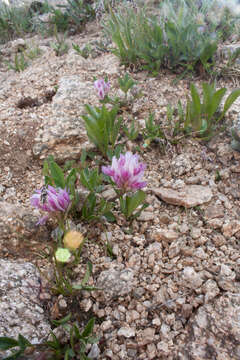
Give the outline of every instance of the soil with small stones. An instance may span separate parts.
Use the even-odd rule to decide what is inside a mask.
[[[45,309],[51,319],[59,319],[71,310],[82,323],[93,315],[97,318],[95,329],[100,338],[101,359],[220,359],[208,344],[202,357],[195,356],[193,350],[189,350],[190,358],[179,355],[186,343],[193,340],[189,325],[201,307],[229,294],[239,294],[239,266],[240,262],[239,243],[240,236],[239,217],[240,213],[239,178],[239,155],[230,148],[231,139],[229,129],[239,112],[240,104],[238,100],[226,118],[227,127],[223,134],[217,136],[207,143],[202,143],[192,138],[182,139],[177,145],[163,144],[158,141],[145,148],[142,141],[134,142],[126,141],[127,150],[141,149],[140,157],[147,165],[145,176],[147,183],[147,200],[150,205],[138,220],[130,226],[117,211],[117,223],[79,224],[87,239],[79,266],[73,270],[75,279],[82,278],[87,260],[93,262],[93,274],[89,283],[95,286],[102,271],[131,269],[135,273],[131,291],[106,300],[101,292],[84,293],[74,298],[65,297],[68,305],[67,309],[61,309],[58,297],[53,295],[51,300],[42,300]],[[41,124],[41,120],[51,112],[51,100],[60,77],[74,74],[74,69],[65,62],[66,55],[57,58],[49,45],[54,39],[45,39],[35,36],[32,41],[48,48],[50,53],[44,53],[44,61],[40,58],[34,60],[26,70],[20,73],[8,70],[1,63],[0,74],[1,85],[0,90],[0,191],[2,200],[30,209],[29,198],[35,189],[43,185],[42,164],[33,154],[34,137]],[[137,100],[133,110],[134,116],[141,126],[150,111],[155,111],[157,119],[167,128],[167,104],[176,104],[179,99],[184,100],[189,92],[189,79],[182,80],[173,86],[175,75],[165,72],[154,78],[145,72],[136,72],[130,74],[141,89],[143,97]],[[50,235],[56,224],[50,223],[45,227],[31,232],[29,238],[23,237],[21,241],[14,241],[6,236],[0,255],[4,258],[32,261],[46,274],[51,266],[47,259],[38,257],[39,253],[54,244]],[[189,209],[164,202],[154,189],[162,187],[182,190],[183,186],[196,184],[211,188],[212,194],[211,202]],[[69,41],[80,45],[99,38],[99,24],[88,24],[84,34],[72,36]],[[225,289],[218,277],[223,263],[236,275]],[[182,280],[183,270],[190,267],[194,269],[199,286],[190,285]],[[99,57],[99,68],[94,73],[83,70],[86,80],[101,76],[101,62],[107,54],[102,53]],[[207,301],[206,294],[211,295],[205,283],[211,279],[214,283],[215,295]],[[224,85],[231,91],[234,87],[232,81],[224,79],[217,83],[219,87]],[[107,241],[112,245],[113,256],[109,257],[105,245]],[[226,351],[224,360],[240,358]],[[43,279],[44,293],[50,292],[48,283]],[[37,73],[35,80],[28,81],[28,75]],[[109,76],[110,83],[115,84],[117,76]],[[51,73],[46,73],[46,63],[51,64]],[[124,69],[119,66],[119,75],[124,73]],[[195,81],[198,85],[202,80],[196,77]],[[123,115],[128,119],[127,110]],[[80,222],[74,218],[75,225]],[[25,225],[19,224],[19,230]],[[33,228],[34,224],[27,225]],[[238,341],[235,346],[240,346]]]

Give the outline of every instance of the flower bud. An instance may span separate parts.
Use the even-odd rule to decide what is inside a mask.
[[[83,243],[84,239],[83,235],[80,232],[76,231],[68,231],[64,237],[63,242],[65,247],[70,250],[73,251],[79,248],[82,243]]]
[[[71,256],[71,254],[69,250],[64,248],[58,248],[55,254],[56,260],[59,262],[65,263],[69,261]]]

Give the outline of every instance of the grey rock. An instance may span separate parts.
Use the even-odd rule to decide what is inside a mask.
[[[112,200],[116,199],[117,197],[116,193],[113,188],[106,188],[102,193],[103,198],[109,201]]]
[[[145,293],[145,289],[143,287],[139,287],[133,290],[133,295],[136,299],[140,299],[144,294]]]
[[[171,218],[168,214],[164,213],[159,216],[159,220],[161,224],[165,224],[167,225],[171,222]]]
[[[155,330],[156,332],[155,328],[151,328],[149,327],[147,328],[146,328],[139,333],[139,338],[138,342],[139,346],[142,346],[153,343],[154,342]]]
[[[239,290],[236,286],[235,280],[236,276],[235,272],[233,271],[232,270],[228,265],[222,264],[221,266],[220,273],[217,277],[217,282],[219,287],[224,290],[227,291],[236,292]]]
[[[170,259],[171,259],[177,256],[180,252],[182,244],[182,239],[179,239],[175,241],[171,243],[171,244],[169,248],[168,254]]]
[[[172,165],[172,171],[174,175],[179,176],[189,172],[190,171],[192,167],[192,163],[189,155],[185,153],[186,154],[181,154],[179,155],[173,160]]]
[[[121,327],[118,331],[117,335],[120,336],[124,336],[125,338],[129,338],[135,336],[135,330],[129,327]]]
[[[39,298],[40,288],[40,276],[38,271],[34,265],[30,263],[21,263],[13,261],[0,260],[0,315],[0,336],[9,336],[17,339],[19,332],[33,344],[40,343],[47,337],[51,329],[50,323],[47,320]]]
[[[16,247],[16,243],[20,243],[24,239],[29,239],[34,237],[34,240],[41,239],[41,241],[45,240],[47,233],[47,229],[43,227],[36,226],[38,219],[39,212],[32,211],[18,204],[13,204],[6,201],[0,201],[0,251],[7,248],[9,253],[19,255],[19,251],[23,246]],[[24,251],[26,256],[27,248],[31,254],[32,252],[32,245],[27,246],[26,242],[24,246]]]
[[[116,269],[112,269],[105,271],[101,272],[97,282],[97,287],[105,289],[102,293],[103,297],[108,300],[118,298],[116,297],[123,296],[128,294],[132,291],[134,284],[133,280],[134,276],[134,273],[132,269],[126,269],[122,270]]]
[[[88,356],[89,359],[98,359],[100,355],[100,350],[97,344],[93,344],[90,351],[87,356]]]
[[[205,303],[207,303],[215,298],[220,292],[219,287],[218,289],[217,283],[213,280],[210,279],[206,281],[206,282],[202,287],[202,289],[205,294]]]
[[[222,232],[225,237],[229,239],[230,238],[240,230],[240,221],[234,220],[233,221],[226,223],[222,226]]]
[[[184,285],[189,288],[193,289],[197,289],[198,288],[202,285],[203,281],[200,275],[195,271],[193,267],[188,266],[186,267],[185,267],[182,274],[183,280]]]
[[[240,356],[240,324],[239,320],[240,316],[240,294],[226,294],[215,299],[211,302],[200,307],[197,311],[195,315],[191,317],[186,328],[185,329],[186,333],[185,337],[181,339],[181,345],[178,354],[179,358],[184,359],[200,360],[207,359],[232,360],[239,360]]]
[[[42,128],[36,135],[33,147],[33,154],[43,160],[50,152],[58,162],[62,162],[68,159],[78,159],[81,153],[83,148],[89,148],[93,145],[89,143],[85,128],[84,122],[81,116],[84,112],[84,104],[88,103],[90,96],[93,92],[93,83],[84,81],[79,75],[74,75],[70,76],[65,76],[59,79],[59,86],[56,94],[53,98],[52,105],[52,112],[51,116],[44,119]]]

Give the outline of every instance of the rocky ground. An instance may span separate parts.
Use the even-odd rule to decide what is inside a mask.
[[[49,261],[38,256],[40,252],[52,243],[51,233],[54,223],[38,229],[35,224],[39,214],[29,206],[29,198],[34,190],[43,184],[42,169],[43,158],[52,153],[56,161],[62,165],[68,160],[75,160],[78,166],[82,148],[90,148],[81,116],[84,104],[99,105],[93,86],[93,78],[108,76],[113,92],[117,92],[117,78],[126,72],[115,56],[107,52],[99,52],[96,56],[84,59],[73,50],[58,58],[50,46],[55,39],[36,37],[25,39],[26,43],[39,45],[43,54],[31,63],[22,73],[7,70],[5,63],[0,64],[0,127],[1,131],[0,148],[0,231],[0,293],[1,299],[0,336],[16,336],[20,332],[34,342],[42,341],[50,328],[50,320],[60,318],[70,311],[75,311],[75,316],[83,323],[94,314],[96,320],[95,331],[99,337],[99,359],[203,359],[234,360],[240,359],[240,256],[239,249],[240,229],[239,192],[240,154],[231,149],[230,125],[237,119],[240,108],[240,101],[236,102],[226,119],[227,125],[225,132],[204,144],[191,137],[174,146],[157,144],[144,148],[142,142],[135,143],[125,140],[127,149],[133,151],[138,144],[141,160],[147,164],[146,179],[149,206],[134,223],[130,233],[121,215],[117,216],[117,223],[79,224],[76,219],[72,225],[88,237],[79,266],[75,270],[75,282],[81,279],[88,259],[93,263],[93,274],[90,282],[105,290],[88,293],[82,293],[75,299],[52,295],[44,274],[51,277],[52,267]],[[145,73],[136,71],[131,74],[143,96],[135,101],[130,109],[124,110],[123,116],[127,123],[134,117],[141,127],[150,111],[155,111],[157,119],[162,121],[163,126],[167,125],[166,111],[168,103],[175,105],[179,99],[184,100],[189,92],[189,80],[183,80],[173,85],[175,76],[166,72],[154,78]],[[99,24],[90,23],[83,34],[69,38],[67,42],[82,45],[100,38]],[[16,40],[1,47],[4,58],[11,59],[23,42]],[[218,85],[224,85],[230,90],[237,86],[232,80],[223,79]],[[112,245],[113,257],[108,257],[105,244],[107,240]],[[105,196],[111,198],[112,194],[106,186]],[[42,272],[41,278],[35,266]],[[197,85],[201,79],[194,79]]]

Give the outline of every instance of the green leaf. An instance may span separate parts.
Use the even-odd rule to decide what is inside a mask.
[[[49,175],[49,171],[48,162],[45,158],[43,165],[43,172],[42,170],[43,176],[48,176]]]
[[[18,341],[12,338],[6,337],[0,337],[0,350],[7,350],[13,347],[18,346]]]
[[[210,122],[212,117],[217,111],[222,100],[226,92],[226,88],[222,88],[217,91],[216,91],[212,97],[211,105],[209,113],[207,113],[208,121]]]
[[[89,344],[93,344],[99,342],[99,338],[95,336],[88,337],[88,341],[87,339],[88,343]]]
[[[90,193],[87,197],[84,202],[84,204],[82,208],[82,215],[84,219],[86,219],[90,220],[91,217],[94,216],[94,211],[96,204],[96,197],[94,193]]]
[[[224,105],[223,111],[221,115],[218,119],[217,121],[220,121],[224,116],[231,106],[240,95],[240,89],[237,89],[233,91],[227,98]]]
[[[52,340],[46,341],[46,345],[52,349],[57,350],[61,348],[61,344],[54,333],[51,330],[50,333],[53,339],[54,340],[50,341]]]
[[[144,203],[141,207],[140,210],[135,213],[132,217],[132,219],[134,219],[138,217],[144,209],[145,209],[150,205],[148,203]]]
[[[208,115],[211,111],[212,102],[212,98],[215,92],[215,86],[214,82],[213,84],[204,83],[202,84],[203,92],[203,99],[202,112],[202,116],[204,116],[207,118]]]
[[[81,289],[81,290],[90,291],[103,290],[103,288],[100,288],[92,286],[84,285],[86,286],[82,286]]]
[[[83,290],[83,286],[80,284],[81,285],[74,284],[73,286],[72,284],[72,288],[75,290]]]
[[[113,127],[112,133],[110,137],[110,143],[114,146],[117,139],[120,133],[121,126],[123,121],[123,117],[119,117],[117,121],[118,122],[114,122]]]
[[[69,189],[73,188],[77,179],[77,173],[76,169],[71,169],[71,170],[66,179],[66,187]]]
[[[80,171],[80,180],[83,186],[91,191],[92,190],[90,185],[89,182],[89,171],[87,168]]]
[[[116,221],[116,217],[114,215],[111,211],[108,211],[103,214],[103,215],[107,220],[107,221],[111,223],[111,222],[115,222]]]
[[[59,320],[52,320],[52,323],[57,326],[63,325],[67,323],[71,318],[72,314],[70,313],[63,318]]]
[[[119,199],[120,203],[120,208],[123,214],[127,217],[127,206],[126,199],[121,196],[120,197]]]
[[[27,339],[20,334],[18,336],[18,342],[21,349],[25,350],[26,347],[31,346],[31,343],[27,340],[29,339]]]
[[[90,275],[91,277],[92,271],[92,264],[89,260],[87,263],[87,269],[85,273],[84,279],[82,280],[81,285],[82,286],[86,285],[87,281],[88,282]]]
[[[65,184],[64,174],[62,170],[54,161],[50,161],[49,165],[50,169],[50,172],[56,186],[61,188],[64,189],[66,185]]]
[[[205,69],[207,69],[207,64],[208,60],[210,60],[213,56],[217,50],[217,46],[218,47],[216,42],[212,42],[214,43],[207,43],[204,48],[201,54],[200,55],[200,59]],[[208,65],[210,65],[209,63]]]
[[[81,153],[80,161],[82,165],[84,165],[87,158],[87,154],[88,155],[86,150],[84,148]]]
[[[106,124],[107,119],[105,117],[106,107],[105,109],[104,104],[101,109],[91,107],[90,105],[85,105],[85,107],[90,116],[86,115],[81,116],[85,120],[85,125],[89,139],[96,145],[105,156],[105,152],[106,154],[108,143],[108,135],[107,131]]]
[[[73,330],[73,336],[75,336],[75,338],[79,339],[81,337],[80,332],[78,326],[74,323],[72,328]]]
[[[70,348],[68,347],[65,351],[64,360],[68,360],[74,357],[75,355],[74,351]]]
[[[91,318],[87,324],[85,328],[81,334],[81,336],[85,338],[91,335],[92,333],[95,321],[95,318]]]
[[[196,88],[194,84],[191,84],[190,88],[191,92],[192,99],[194,107],[194,113],[198,116],[200,116],[201,112],[201,103],[199,95]]]
[[[127,218],[130,217],[137,208],[140,205],[145,201],[146,195],[142,190],[139,190],[132,196],[131,197],[127,196],[126,199],[126,204]]]
[[[206,119],[202,119],[202,124],[201,128],[199,132],[201,136],[204,136],[205,133],[208,129],[208,123]]]

